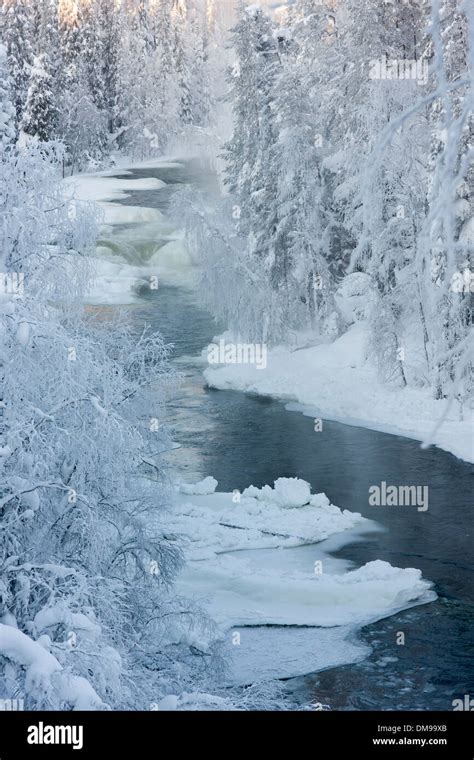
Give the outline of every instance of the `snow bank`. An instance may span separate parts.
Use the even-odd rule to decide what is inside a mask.
[[[181,168],[183,165],[182,161],[178,158],[171,156],[166,156],[158,158],[149,158],[142,161],[133,161],[133,168],[145,168],[149,169],[154,168]],[[124,163],[128,166],[130,166],[132,162],[130,161]]]
[[[150,257],[148,264],[130,264],[125,261],[119,250],[115,255],[104,246],[98,246],[97,253],[101,256],[94,259],[93,280],[87,294],[87,302],[93,304],[120,304],[124,305],[140,302],[140,290],[150,288],[151,277],[157,278],[158,288],[162,285],[180,286],[186,288],[193,288],[197,278],[195,270],[188,264],[184,263],[188,254],[177,244],[172,249],[170,245],[162,246],[157,252]],[[124,256],[128,244],[124,243]]]
[[[178,580],[178,587],[186,596],[200,599],[211,616],[225,630],[239,626],[269,625],[329,627],[349,625],[360,626],[382,619],[404,609],[436,599],[431,583],[423,579],[419,570],[412,568],[400,569],[381,561],[371,562],[356,570],[340,575],[316,572],[311,564],[298,570],[285,568],[285,558],[281,557],[281,571],[256,566],[250,559],[236,552],[222,554],[200,562],[192,561]]]
[[[87,302],[93,304],[119,304],[123,305],[137,302],[140,287],[145,287],[149,281],[148,277],[156,272],[142,267],[129,265],[118,257],[114,260],[108,259],[94,259],[94,278],[89,288],[87,296]]]
[[[263,372],[252,365],[228,365],[216,368],[207,368],[204,374],[209,386],[221,389],[234,389],[293,401],[303,406],[291,406],[317,418],[323,418],[405,436],[422,441],[429,437],[436,421],[444,413],[446,402],[433,399],[429,390],[409,388],[393,390],[378,381],[376,370],[366,362],[367,335],[365,326],[357,322],[335,342],[294,351],[280,346],[268,352],[267,367]],[[433,439],[434,444],[468,462],[474,462],[474,411],[464,407],[464,420],[459,420],[459,408],[456,402]]]
[[[64,185],[79,199],[93,201],[109,201],[118,200],[129,197],[129,191],[137,190],[152,190],[164,187],[166,183],[156,178],[149,178],[127,179],[126,175],[131,173],[120,169],[92,174],[74,175],[63,180]],[[116,174],[121,176],[112,176]]]
[[[163,213],[156,209],[138,206],[126,205],[120,205],[115,203],[101,202],[100,204],[104,213],[104,222],[111,225],[124,224],[134,224],[155,222],[163,219]]]
[[[171,240],[160,247],[152,259],[153,265],[161,271],[164,279],[172,284],[182,282],[186,284],[190,279],[194,277],[193,273],[189,272],[189,268],[196,267],[181,237]]]

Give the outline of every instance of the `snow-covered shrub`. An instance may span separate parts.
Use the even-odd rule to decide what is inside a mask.
[[[30,143],[25,149],[2,153],[0,173],[0,247],[7,286],[0,295],[0,341],[3,384],[0,453],[0,695],[22,694],[27,708],[64,708],[82,706],[140,707],[156,698],[165,679],[184,680],[196,660],[200,670],[209,659],[207,650],[207,630],[187,603],[174,598],[169,585],[182,559],[174,539],[164,537],[159,516],[167,502],[167,490],[158,454],[169,445],[164,434],[149,422],[161,416],[162,390],[172,377],[167,362],[167,349],[159,335],[146,332],[137,337],[120,316],[108,320],[82,309],[80,300],[88,281],[87,249],[96,239],[96,220],[91,205],[71,202],[57,180],[62,154],[59,145]]]
[[[350,325],[356,322],[364,321],[368,321],[371,315],[371,311],[377,299],[374,288],[374,284],[370,276],[363,272],[354,272],[346,276],[338,287],[335,296],[336,303],[346,323]]]
[[[11,99],[12,95],[11,90],[11,81],[9,75],[7,63],[7,51],[4,45],[0,44],[0,149],[4,149],[15,139],[15,110]]]

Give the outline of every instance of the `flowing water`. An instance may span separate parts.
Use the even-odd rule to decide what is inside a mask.
[[[283,476],[304,478],[316,492],[324,491],[335,505],[359,512],[383,526],[383,530],[358,537],[356,541],[334,550],[335,556],[360,566],[371,560],[383,559],[398,567],[416,567],[434,583],[439,599],[434,603],[410,609],[362,629],[359,637],[369,646],[362,661],[290,679],[286,686],[300,702],[315,701],[330,705],[332,709],[395,709],[452,710],[452,700],[474,693],[474,576],[472,518],[473,467],[436,448],[425,450],[414,440],[325,420],[323,433],[315,434],[312,419],[296,411],[290,411],[279,401],[231,391],[217,391],[205,387],[199,355],[221,328],[199,304],[194,289],[162,284],[156,292],[145,289],[132,308],[137,327],[147,322],[174,345],[173,359],[185,380],[168,404],[168,421],[182,447],[173,454],[173,466],[190,481],[212,474],[219,482],[218,491],[242,490],[251,484],[259,487]],[[166,214],[172,193],[185,183],[212,185],[212,175],[195,162],[184,162],[179,166],[134,170],[133,177],[156,177],[168,183],[164,189],[133,192],[122,204],[157,208]],[[415,483],[429,486],[429,510],[419,513],[415,507],[369,507],[368,488],[383,481],[396,485]],[[288,649],[298,646],[299,628],[282,630]],[[123,226],[114,233],[127,238],[127,227]],[[132,238],[138,232],[129,227]]]

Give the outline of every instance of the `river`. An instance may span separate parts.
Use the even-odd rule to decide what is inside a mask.
[[[379,507],[375,518],[383,529],[358,536],[356,540],[332,550],[333,557],[358,566],[375,559],[383,559],[398,567],[416,567],[435,584],[438,601],[415,607],[363,628],[358,635],[362,656],[348,665],[326,668],[286,680],[286,688],[299,702],[318,701],[339,710],[364,709],[452,710],[452,700],[474,693],[474,574],[471,500],[473,467],[434,447],[424,451],[415,440],[325,420],[323,436],[314,435],[313,420],[296,411],[289,411],[281,401],[230,391],[216,391],[205,386],[199,353],[222,328],[199,303],[199,294],[192,287],[163,283],[155,292],[145,288],[131,309],[137,328],[147,322],[174,345],[173,360],[185,379],[168,404],[168,421],[181,448],[173,453],[173,466],[191,482],[210,474],[219,481],[218,491],[241,490],[251,484],[260,487],[280,477],[299,477],[309,482],[315,492],[325,491],[333,503],[374,519],[374,508],[368,506],[368,487],[383,480],[392,484],[418,483],[429,486],[430,509],[422,515],[412,508]],[[212,176],[196,162],[183,162],[179,165],[133,170],[133,178],[157,178],[167,183],[163,189],[134,191],[119,203],[158,209],[166,215],[172,193],[186,183],[212,185]],[[112,236],[118,242],[138,236],[132,226],[121,225]],[[281,632],[290,648],[301,632],[291,628]],[[402,631],[405,644],[397,642]]]

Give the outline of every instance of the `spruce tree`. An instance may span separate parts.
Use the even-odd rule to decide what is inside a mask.
[[[4,3],[2,9],[4,37],[8,53],[8,61],[12,83],[12,94],[16,117],[16,125],[18,126],[22,118],[27,95],[29,80],[29,70],[34,58],[33,43],[34,39],[32,13],[32,5],[25,0],[19,0],[14,3]]]
[[[0,45],[0,151],[4,151],[7,147],[12,144],[15,138],[15,110],[11,98],[11,82],[8,70],[8,60],[7,51],[4,45]]]
[[[54,94],[52,88],[52,79],[48,70],[49,62],[47,54],[44,53],[35,57],[31,71],[26,103],[20,129],[26,134],[38,138],[42,143],[54,139],[57,122],[57,111]]]

